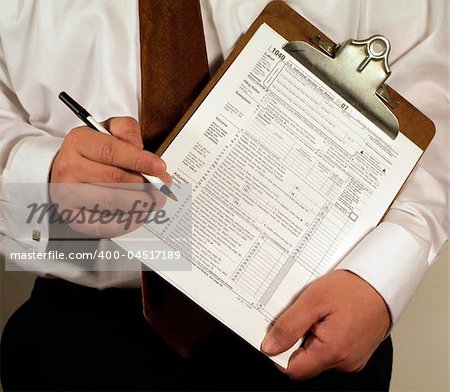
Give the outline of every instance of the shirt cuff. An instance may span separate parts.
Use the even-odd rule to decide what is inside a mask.
[[[428,266],[426,257],[430,248],[428,244],[399,225],[389,222],[382,222],[354,248],[352,252],[339,264],[337,268],[351,271],[366,281],[377,290],[388,306],[391,316],[392,324],[396,323],[413,296],[416,290],[426,274]]]
[[[2,197],[0,201],[2,212],[0,219],[0,229],[4,234],[13,239],[22,242],[27,248],[38,251],[44,251],[48,240],[49,228],[47,219],[38,220],[34,219],[28,223],[30,211],[29,205],[35,203],[40,204],[49,203],[48,194],[48,178],[53,160],[59,149],[63,139],[47,136],[27,137],[15,146],[10,155],[8,164],[3,173],[0,184]],[[35,214],[36,218],[40,215]]]
[[[52,163],[55,156],[59,150],[64,139],[51,136],[35,136],[25,138],[15,147],[10,155],[9,161],[3,175],[4,182],[13,183],[48,183],[48,178]]]

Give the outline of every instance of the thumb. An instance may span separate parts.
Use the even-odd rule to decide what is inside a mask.
[[[121,140],[122,140],[133,145],[139,149],[143,149],[143,143],[141,134],[139,124],[134,118],[128,117],[113,117],[101,123],[113,135]]]
[[[261,348],[267,355],[275,355],[284,352],[293,346],[299,339],[305,335],[314,324],[325,316],[318,310],[317,301],[314,301],[305,290],[290,307],[281,314],[267,334],[262,343]]]

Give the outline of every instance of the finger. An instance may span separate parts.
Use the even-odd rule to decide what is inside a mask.
[[[111,166],[96,162],[76,154],[71,154],[64,157],[64,160],[60,163],[58,162],[55,170],[59,170],[58,182],[85,183],[108,184],[118,184],[133,183],[132,187],[136,188],[135,183],[144,183],[144,178],[138,173],[115,166]],[[59,167],[61,163],[63,167]]]
[[[142,137],[139,125],[135,119],[131,117],[114,117],[107,120],[102,124],[116,137],[126,142],[128,142],[136,146],[137,148],[142,149],[143,145]],[[166,172],[163,173],[158,176],[164,183],[169,184],[172,182],[171,176]],[[163,160],[162,162],[164,165],[165,170],[167,170],[166,164]]]
[[[335,362],[330,353],[330,347],[316,336],[311,335],[305,343],[305,345],[294,352],[290,359],[288,369],[284,372],[297,379],[307,379],[315,376],[333,367]]]
[[[275,355],[285,351],[291,347],[303,336],[307,333],[310,328],[318,321],[322,319],[326,316],[326,311],[315,296],[310,294],[307,288],[304,292],[300,294],[296,301],[286,310],[280,315],[266,336],[262,343],[262,350],[269,355]]]
[[[96,192],[92,192],[93,196],[90,200],[83,200],[81,207],[75,206],[70,208],[64,207],[65,214],[64,218],[66,223],[70,225],[73,229],[86,235],[97,238],[108,238],[128,233],[135,230],[145,224],[160,224],[156,221],[151,219],[154,215],[155,211],[160,210],[164,205],[167,197],[160,192],[155,190],[149,195],[139,191],[139,197],[133,196],[137,192],[123,191],[114,198],[104,199],[100,199],[104,193],[103,189]],[[75,203],[75,200],[64,200],[69,203]],[[119,199],[121,204],[116,204]],[[109,204],[115,204],[110,208]]]
[[[81,127],[73,130],[66,137],[62,147],[60,151],[76,151],[87,159],[108,165],[156,176],[162,175],[166,173],[165,165],[161,158],[147,151],[142,150],[131,144],[110,135],[94,132],[89,127]]]
[[[51,184],[50,189],[52,201],[59,204],[60,208],[69,209],[78,209],[83,208],[87,210],[97,210],[106,212],[119,212],[128,213],[153,210],[154,211],[163,207],[165,202],[165,196],[160,192],[153,188],[143,192],[139,190],[135,191],[128,189],[116,189],[90,184],[75,184],[62,183],[58,184]]]
[[[123,141],[130,143],[139,149],[143,149],[143,143],[141,134],[139,124],[134,118],[130,117],[113,117],[101,123],[111,134]]]
[[[147,185],[146,188],[153,188],[148,192],[115,189],[89,184],[75,184],[61,183],[59,184],[50,184],[49,188],[51,197],[58,211],[58,217],[53,223],[61,221],[70,226],[73,230],[95,238],[107,238],[128,233],[149,222],[149,220],[157,210],[161,209],[167,197],[153,187]],[[143,184],[133,184],[142,188]]]
[[[170,185],[171,183],[172,185],[173,179],[172,181],[172,176],[166,172],[165,173],[159,174],[158,177],[161,181],[162,183]]]

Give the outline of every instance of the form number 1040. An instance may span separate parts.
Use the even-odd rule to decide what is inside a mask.
[[[274,47],[270,47],[269,50],[270,52],[283,61],[284,61],[286,56],[278,49]]]

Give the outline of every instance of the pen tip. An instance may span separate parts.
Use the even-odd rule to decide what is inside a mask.
[[[177,197],[174,194],[167,185],[163,185],[159,190],[163,193],[170,198],[175,201],[178,201]]]

